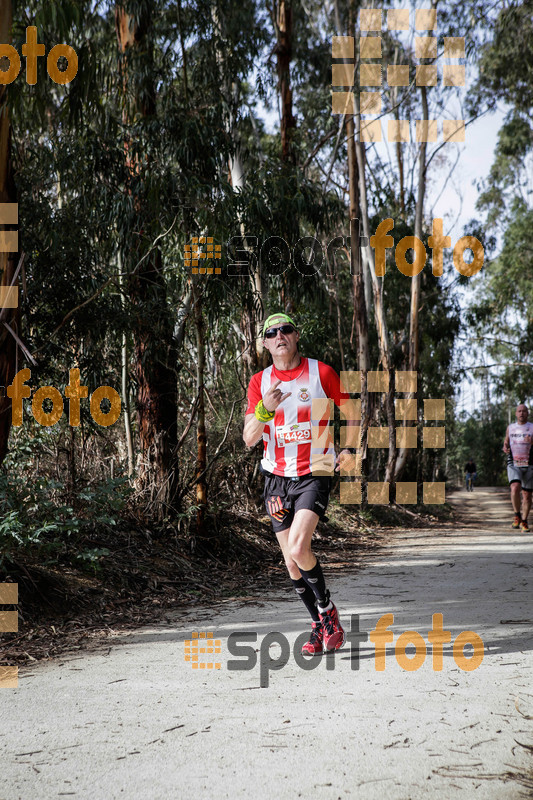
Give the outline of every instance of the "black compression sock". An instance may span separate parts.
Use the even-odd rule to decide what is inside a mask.
[[[303,578],[295,579],[290,578],[297,593],[305,605],[311,615],[313,621],[318,622],[320,619],[315,603],[315,594]]]
[[[318,558],[315,565],[311,570],[304,570],[300,568],[300,571],[305,581],[312,590],[320,606],[324,607],[328,605],[329,601],[329,595],[327,592],[324,577]]]

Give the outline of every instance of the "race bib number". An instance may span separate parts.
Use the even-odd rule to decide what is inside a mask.
[[[286,444],[311,442],[311,425],[309,421],[305,422],[295,423],[291,425],[279,426],[276,427],[276,440],[278,447],[284,447]]]
[[[516,467],[527,467],[529,464],[530,449],[532,445],[531,438],[532,440],[531,434],[527,433],[521,434],[515,433],[511,438],[511,449],[513,457],[513,462]]]

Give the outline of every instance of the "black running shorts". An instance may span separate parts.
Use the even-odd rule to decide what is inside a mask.
[[[320,517],[324,516],[327,509],[332,480],[328,477],[317,477],[310,475],[302,476],[296,480],[265,472],[264,499],[267,512],[271,519],[274,532],[278,532],[289,528],[296,512],[301,509],[308,509],[313,511]]]

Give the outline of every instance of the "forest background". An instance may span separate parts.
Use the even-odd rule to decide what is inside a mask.
[[[265,313],[282,308],[298,320],[303,352],[345,370],[388,370],[391,380],[390,393],[361,392],[363,428],[388,427],[388,447],[362,450],[364,480],[461,483],[465,460],[473,454],[482,484],[505,482],[501,442],[516,403],[531,399],[533,252],[529,236],[532,220],[533,3],[436,2],[439,65],[445,37],[465,37],[467,90],[444,86],[416,86],[414,32],[381,31],[383,54],[367,63],[409,64],[409,86],[382,88],[382,121],[408,119],[414,142],[381,144],[360,142],[359,63],[356,45],[355,114],[332,114],[332,37],[360,35],[360,4],[349,0],[194,1],[3,0],[0,13],[0,41],[21,50],[28,25],[35,25],[47,52],[57,43],[71,44],[79,58],[78,74],[66,87],[49,79],[44,58],[39,59],[36,85],[26,83],[24,59],[18,79],[0,87],[0,202],[18,203],[20,252],[0,255],[1,283],[19,286],[19,307],[0,312],[0,385],[8,387],[19,369],[31,368],[30,387],[55,386],[63,396],[70,369],[78,369],[90,395],[102,384],[118,389],[123,403],[119,420],[109,428],[97,425],[82,399],[80,426],[68,425],[68,408],[55,426],[38,425],[26,400],[23,425],[12,427],[10,398],[0,397],[0,568],[3,578],[27,574],[34,584],[37,567],[102,575],[114,541],[127,552],[133,537],[171,541],[185,571],[193,553],[222,557],[230,533],[252,526],[269,536],[262,515],[259,447],[247,451],[241,439],[246,390],[250,375],[267,365],[260,334]],[[467,127],[499,106],[506,110],[488,177],[478,184],[477,219],[458,220],[463,235],[476,236],[485,248],[485,265],[477,277],[461,277],[445,250],[443,276],[432,275],[430,188],[453,177],[461,144],[415,141],[415,119],[464,118]],[[423,398],[446,398],[446,448],[397,448],[394,390],[396,372],[418,372],[417,401],[418,442],[422,442]],[[425,243],[429,261],[418,277],[405,277],[395,266],[393,249],[388,250],[386,276],[377,276],[372,248],[359,248],[351,219],[360,219],[361,235],[369,237],[386,217],[394,219],[394,242],[415,234]],[[220,274],[192,274],[185,248],[202,235],[221,245]],[[481,407],[461,414],[455,401],[466,372],[482,384]],[[346,508],[363,524],[373,513],[364,496],[360,508]],[[241,276],[231,274],[230,262],[245,261]],[[265,123],[265,114],[278,120],[273,132]],[[339,236],[336,255],[325,246]]]

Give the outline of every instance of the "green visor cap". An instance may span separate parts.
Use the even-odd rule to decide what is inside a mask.
[[[291,318],[291,317],[284,313],[276,313],[269,316],[266,320],[263,327],[263,337],[267,330],[274,325],[282,323],[288,323],[292,325],[297,330],[297,326]]]

